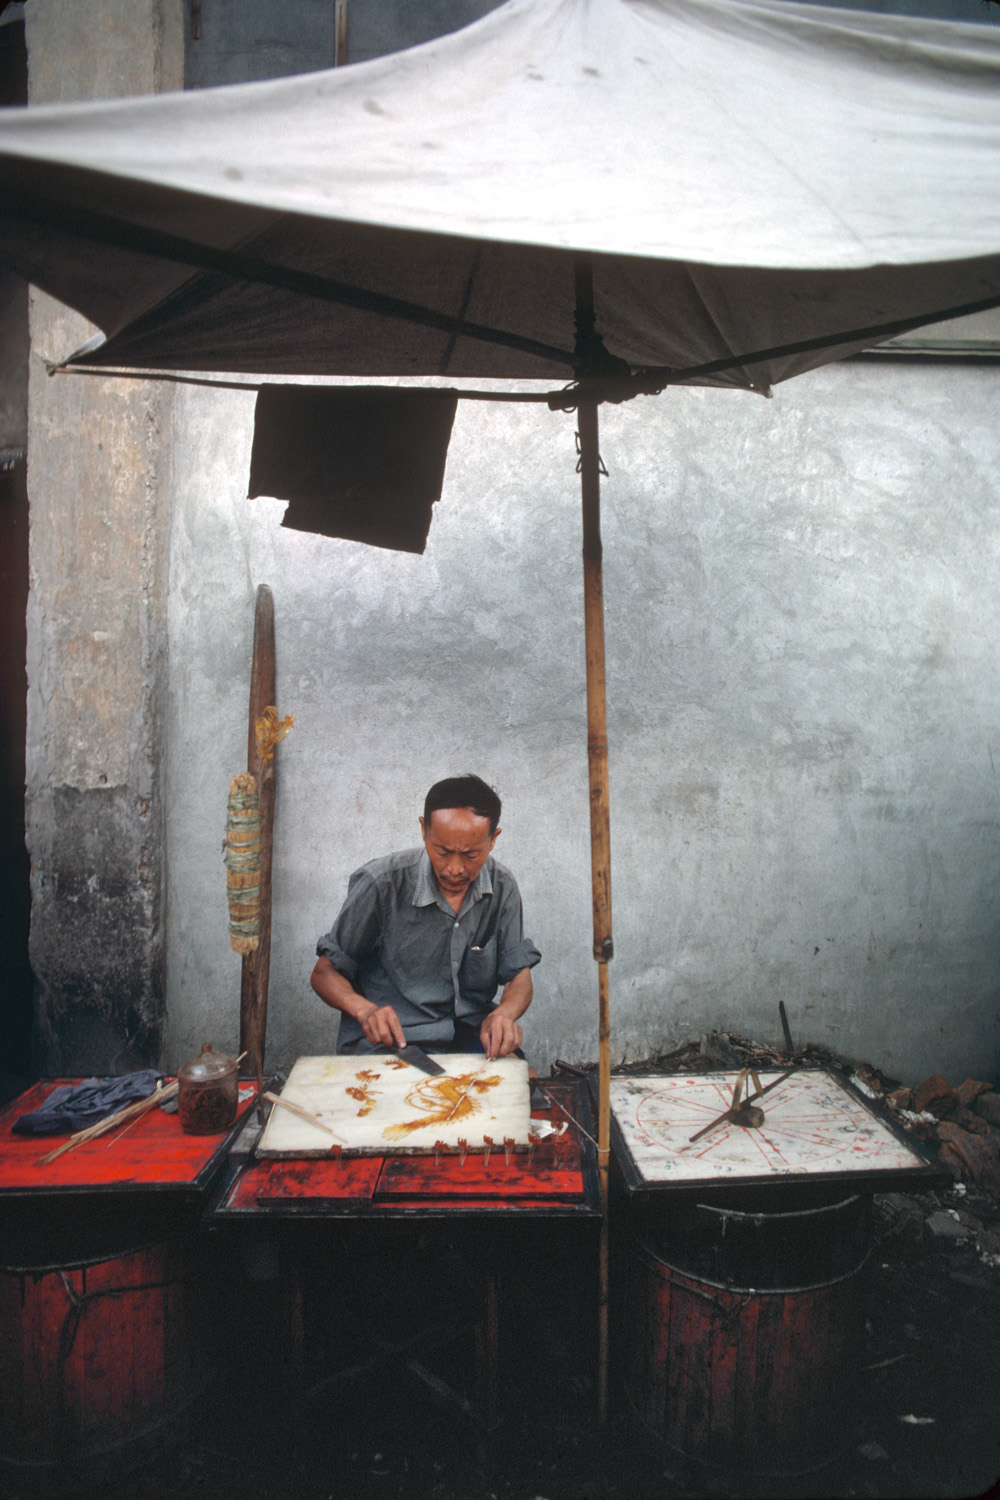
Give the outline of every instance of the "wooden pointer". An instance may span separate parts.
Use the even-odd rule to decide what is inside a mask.
[[[791,1068],[765,1087],[761,1088],[759,1078],[755,1070],[745,1067],[738,1076],[731,1107],[718,1117],[689,1138],[689,1145],[694,1143],[724,1123],[741,1123],[754,1124],[753,1120],[741,1121],[738,1117],[740,1112],[768,1093],[793,1074],[796,1070]],[[740,1104],[738,1098],[743,1083],[750,1072],[757,1087],[755,1093],[749,1096]]]

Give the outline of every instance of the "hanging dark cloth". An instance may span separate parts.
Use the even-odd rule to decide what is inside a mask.
[[[453,390],[412,390],[380,387],[322,388],[294,385],[263,385],[257,395],[248,496],[266,495],[290,500],[282,524],[290,528],[416,553],[424,552],[434,504],[441,495],[447,451],[458,399]]]

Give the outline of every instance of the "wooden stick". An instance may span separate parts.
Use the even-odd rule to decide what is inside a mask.
[[[466,1088],[441,1123],[448,1123],[456,1112],[467,1098],[477,1081],[483,1074],[486,1068],[491,1065],[491,1060],[487,1058],[474,1072]]]
[[[142,1116],[137,1113],[133,1118],[126,1123],[122,1129],[107,1142],[105,1149],[109,1150],[127,1133]]]
[[[342,1138],[314,1114],[295,1104],[271,1092],[265,1092],[263,1097],[273,1104],[278,1105],[319,1129],[332,1136],[334,1140],[344,1144]]]
[[[240,1046],[251,1055],[251,1070],[258,1078],[258,1115],[263,1119],[263,1069],[265,1049],[271,939],[273,839],[276,784],[276,754],[263,759],[257,750],[256,727],[258,719],[276,700],[276,675],[273,595],[269,587],[261,583],[256,592],[253,650],[249,704],[247,768],[257,779],[260,828],[260,933],[258,947],[242,959],[240,1018]]]
[[[176,1081],[164,1087],[157,1086],[153,1093],[140,1100],[135,1101],[92,1125],[73,1134],[56,1149],[39,1158],[39,1165],[47,1165],[66,1152],[102,1135],[152,1108],[165,1102],[177,1094],[178,1086]]]
[[[133,1102],[92,1125],[72,1135],[56,1149],[39,1159],[39,1165],[48,1164],[66,1152],[99,1137],[116,1127],[119,1123],[125,1124],[127,1129],[144,1113],[156,1105],[162,1105],[178,1093],[179,1084],[176,1079],[170,1084],[163,1086],[158,1082],[153,1092],[144,1098]],[[238,1065],[247,1055],[243,1051],[235,1060]]]
[[[757,1086],[756,1092],[749,1096],[742,1102],[749,1104],[764,1096],[792,1075],[797,1070],[791,1069],[783,1073],[764,1088],[760,1087],[759,1077],[754,1073]],[[693,1144],[704,1136],[732,1118],[737,1106],[735,1102],[730,1109],[717,1117],[690,1138],[688,1144]],[[744,1073],[751,1070],[747,1069]]]
[[[334,66],[339,67],[348,64],[348,35],[349,21],[348,16],[349,0],[335,0],[334,9]]]
[[[606,1426],[608,1406],[608,1310],[609,1290],[608,1175],[610,1148],[610,1021],[608,963],[612,959],[610,809],[607,732],[605,648],[601,535],[600,530],[600,470],[598,411],[596,399],[583,399],[578,406],[583,534],[583,558],[593,923],[593,953],[598,964],[599,1018],[598,1170],[602,1211],[600,1239],[599,1332],[597,1407],[598,1424]],[[593,275],[590,257],[580,255],[574,264],[578,347],[585,356],[584,344],[594,331]]]
[[[539,1082],[538,1086],[552,1107],[559,1110],[576,1128],[580,1134],[593,1144],[596,1148],[598,1144],[592,1135],[584,1129],[580,1123],[562,1103],[553,1099],[543,1085]]]

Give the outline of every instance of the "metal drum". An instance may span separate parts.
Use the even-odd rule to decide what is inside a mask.
[[[66,1493],[65,1486],[80,1476],[92,1483],[103,1475],[117,1475],[164,1450],[179,1436],[180,1426],[201,1388],[203,1362],[199,1339],[191,1337],[190,1251],[185,1241],[166,1241],[145,1246],[92,1253],[57,1264],[21,1264],[0,1266],[0,1474],[30,1487]]]
[[[744,1195],[714,1202],[672,1203],[668,1226],[635,1228],[626,1238],[622,1319],[618,1344],[625,1390],[635,1415],[654,1441],[698,1461],[764,1473],[805,1473],[833,1461],[850,1437],[856,1392],[862,1319],[860,1274],[871,1248],[871,1196],[854,1195],[823,1203],[802,1194],[784,1211],[752,1211]]]

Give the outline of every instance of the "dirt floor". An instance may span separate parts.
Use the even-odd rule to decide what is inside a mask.
[[[305,1391],[295,1396],[269,1328],[244,1306],[238,1335],[199,1404],[183,1442],[132,1471],[125,1462],[54,1487],[57,1495],[99,1493],[108,1500],[391,1500],[698,1500],[702,1497],[803,1497],[870,1497],[874,1500],[940,1500],[989,1494],[1000,1477],[1000,1202],[995,1194],[961,1184],[934,1192],[880,1195],[875,1200],[876,1242],[863,1275],[864,1332],[860,1366],[853,1379],[856,1415],[841,1431],[839,1457],[814,1472],[766,1474],[766,1453],[756,1469],[710,1470],[652,1446],[630,1416],[616,1369],[607,1429],[595,1422],[591,1252],[559,1271],[516,1315],[522,1333],[509,1336],[504,1365],[505,1421],[491,1435],[475,1410],[474,1352],[467,1326],[445,1327],[435,1349],[414,1345],[406,1362],[386,1360],[342,1380],[318,1330],[331,1316],[316,1299],[305,1308],[314,1330],[306,1341]],[[381,1266],[372,1270],[381,1323],[397,1345],[406,1334],[410,1297],[380,1285]],[[19,1500],[32,1496],[32,1486],[17,1484],[2,1492]],[[820,1410],[814,1431],[827,1441],[829,1414]],[[815,1458],[807,1441],[800,1458],[804,1470]],[[423,1306],[414,1327],[437,1313]],[[333,1341],[345,1348],[342,1322]]]

